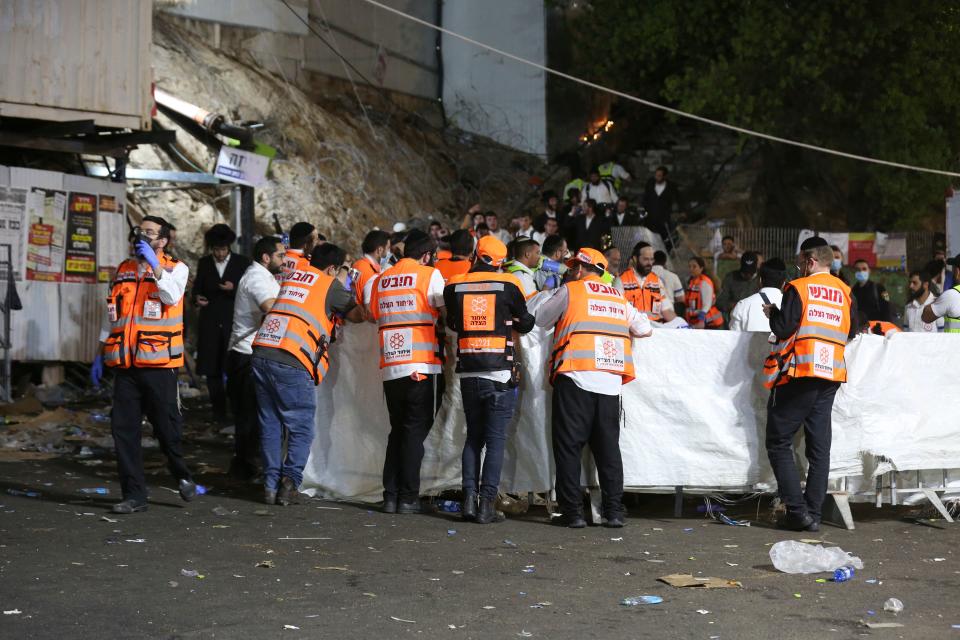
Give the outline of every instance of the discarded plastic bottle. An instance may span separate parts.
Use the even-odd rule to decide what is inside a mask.
[[[845,582],[850,580],[855,574],[855,567],[850,565],[846,565],[836,569],[835,568],[833,580],[835,582]]]
[[[443,500],[437,503],[437,508],[441,511],[451,513],[457,513],[461,512],[461,506],[458,502],[451,500]]]
[[[903,611],[904,605],[899,599],[895,598],[890,598],[884,602],[884,611],[889,611],[896,615]]]
[[[626,597],[619,603],[624,606],[635,606],[649,604],[658,604],[663,602],[662,597],[653,595],[644,595],[640,596]]]
[[[110,489],[102,487],[96,487],[94,488],[84,488],[80,489],[80,492],[85,494],[108,495]]]

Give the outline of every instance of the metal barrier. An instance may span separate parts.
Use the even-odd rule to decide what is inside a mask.
[[[10,273],[13,268],[11,257],[12,249],[10,244],[0,244],[0,297],[0,347],[2,353],[2,362],[0,362],[0,402],[12,402],[12,396],[11,349],[12,345],[11,338],[11,297],[15,292],[9,288],[13,286],[14,280]]]

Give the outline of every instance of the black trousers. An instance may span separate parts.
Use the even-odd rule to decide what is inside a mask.
[[[564,516],[582,515],[583,494],[580,481],[582,450],[588,443],[597,466],[602,496],[602,514],[607,518],[623,514],[623,468],[619,443],[620,421],[620,397],[589,392],[578,387],[572,379],[561,373],[554,383],[552,406],[552,440],[556,471],[556,494],[559,507]]]
[[[820,520],[822,507],[827,492],[832,434],[832,407],[840,383],[813,378],[798,378],[773,389],[767,404],[766,445],[768,456],[778,484],[779,495],[789,511],[796,514],[808,513],[816,519]],[[793,453],[793,438],[802,425],[804,429],[805,441],[805,455],[808,461],[808,467],[805,492],[801,492],[800,480]]]
[[[181,445],[182,416],[179,408],[176,370],[167,368],[148,369],[144,368],[115,369],[113,405],[111,413],[111,425],[116,451],[123,498],[146,502],[147,490],[144,474],[141,444],[141,425],[143,414],[147,415],[162,451],[167,458],[169,471],[176,480],[191,479],[191,475],[183,457]]]
[[[397,498],[402,502],[413,502],[419,498],[420,469],[424,452],[423,444],[432,427],[435,416],[441,405],[445,385],[444,374],[429,374],[420,382],[408,377],[383,382],[384,391],[390,419],[391,429],[388,440],[383,471],[384,498]]]
[[[235,452],[231,468],[240,475],[249,476],[255,475],[260,466],[260,434],[256,393],[252,364],[252,355],[231,350],[227,357],[226,370],[228,378],[228,393],[235,426]]]

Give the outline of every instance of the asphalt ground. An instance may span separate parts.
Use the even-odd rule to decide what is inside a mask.
[[[960,566],[958,524],[906,522],[904,510],[855,505],[856,531],[827,527],[819,534],[784,533],[759,522],[757,500],[731,509],[729,515],[754,521],[753,527],[724,526],[697,513],[695,498],[686,500],[686,518],[672,518],[672,497],[640,496],[631,500],[629,525],[620,531],[594,527],[576,531],[549,525],[542,506],[493,526],[466,523],[453,514],[385,515],[372,506],[314,500],[288,507],[260,505],[258,489],[232,481],[224,473],[231,445],[209,431],[186,440],[187,455],[209,493],[188,504],[181,501],[156,449],[147,451],[151,499],[149,511],[131,516],[112,516],[108,507],[120,497],[111,456],[99,455],[102,465],[74,457],[0,464],[0,638],[519,638],[960,638]],[[775,571],[769,558],[770,545],[781,540],[811,538],[835,544],[861,557],[866,565],[849,583],[816,582],[828,574],[790,575]],[[676,588],[657,581],[657,577],[676,573],[741,581],[742,588]],[[663,597],[661,605],[621,606],[624,597],[647,594]],[[882,610],[889,596],[903,600],[904,611],[895,616]],[[87,496],[80,488],[108,488],[109,496]],[[898,623],[903,627],[868,629],[862,622]],[[37,498],[8,492],[36,491]]]

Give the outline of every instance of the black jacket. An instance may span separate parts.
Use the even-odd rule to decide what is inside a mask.
[[[673,183],[667,180],[665,190],[658,195],[655,188],[655,180],[651,177],[646,183],[643,201],[643,208],[649,213],[644,223],[653,230],[661,229],[666,225],[672,223],[673,210],[674,206],[680,207],[680,195]]]
[[[611,230],[610,222],[602,216],[596,214],[587,229],[585,215],[578,215],[571,220],[568,227],[570,231],[568,238],[571,251],[575,251],[583,247],[587,247],[602,251],[602,236],[610,234]]]
[[[860,285],[855,283],[851,288],[852,296],[856,299],[860,311],[864,313],[870,321],[892,321],[888,294],[884,286],[869,280],[866,284]]]
[[[203,256],[198,262],[196,275],[190,297],[195,304],[198,296],[203,296],[209,301],[208,305],[199,309],[199,319],[197,339],[198,363],[198,373],[205,375],[215,375],[222,374],[223,363],[231,333],[236,289],[242,276],[250,264],[250,259],[239,254],[231,253],[222,278],[218,272],[212,255]],[[228,291],[220,289],[219,285],[226,282],[233,282],[233,289]]]

